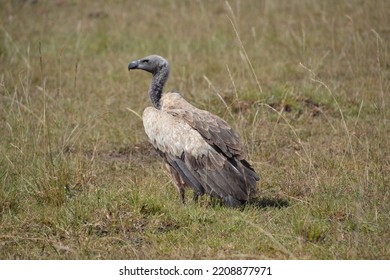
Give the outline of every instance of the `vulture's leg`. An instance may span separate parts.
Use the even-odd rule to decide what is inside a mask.
[[[185,203],[185,184],[181,178],[177,171],[168,164],[166,164],[167,169],[169,170],[172,176],[173,181],[176,188],[179,194],[180,199],[183,204]]]
[[[193,200],[196,204],[198,201],[199,194],[196,192],[194,192],[193,195]]]

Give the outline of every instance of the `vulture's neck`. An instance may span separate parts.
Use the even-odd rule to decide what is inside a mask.
[[[153,75],[149,91],[149,95],[152,103],[155,108],[160,109],[161,107],[161,99],[163,91],[164,86],[169,76],[169,65],[166,65],[160,69],[155,73]]]

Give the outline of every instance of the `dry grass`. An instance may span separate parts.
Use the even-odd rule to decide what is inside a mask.
[[[389,114],[390,64],[389,54],[390,30],[390,1],[367,1],[117,1],[114,5],[103,1],[64,1],[1,1],[0,9],[0,259],[204,259],[214,258],[329,259],[390,259],[390,225],[389,190],[390,182]],[[127,74],[127,62],[151,53],[163,55],[171,62],[172,74],[166,89],[175,88],[194,104],[222,116],[238,130],[247,145],[249,158],[262,177],[259,198],[244,209],[228,209],[206,198],[199,204],[182,205],[160,160],[147,142],[140,119],[126,108],[140,114],[149,103],[147,95],[149,76],[140,72]]]

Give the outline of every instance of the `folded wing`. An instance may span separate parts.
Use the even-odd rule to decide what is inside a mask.
[[[191,187],[196,194],[208,193],[212,196],[223,198],[227,204],[234,205],[246,200],[255,192],[256,181],[260,179],[248,162],[244,159],[245,153],[238,136],[232,128],[223,120],[209,112],[197,109],[188,103],[177,93],[164,94],[161,111],[151,107],[145,109],[143,116],[145,130],[151,142],[165,160],[180,176],[185,184]]]

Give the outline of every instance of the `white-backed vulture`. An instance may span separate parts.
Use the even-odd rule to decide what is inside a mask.
[[[259,178],[255,171],[245,159],[245,153],[238,135],[225,121],[207,111],[198,109],[190,104],[177,92],[163,93],[163,89],[169,75],[170,69],[167,60],[160,56],[152,55],[133,61],[128,65],[128,70],[139,69],[152,73],[152,79],[149,91],[150,98],[154,107],[147,107],[143,113],[143,122],[146,134],[152,144],[165,161],[183,202],[185,198],[185,187],[191,187],[194,192],[194,200],[196,201],[199,195],[206,193],[213,197],[220,197],[227,206],[237,206],[247,201],[256,192],[256,182]]]

